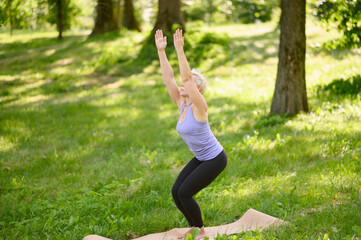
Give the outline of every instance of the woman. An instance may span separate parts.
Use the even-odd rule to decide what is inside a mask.
[[[196,227],[200,228],[200,232],[196,239],[202,239],[207,236],[203,223],[201,212],[198,203],[191,197],[210,184],[224,169],[227,163],[227,157],[225,151],[214,136],[209,127],[208,120],[207,104],[202,94],[206,89],[206,82],[203,76],[196,72],[191,70],[188,63],[183,50],[184,42],[181,30],[177,29],[174,35],[174,44],[178,58],[182,83],[179,89],[174,78],[174,74],[165,53],[165,49],[167,42],[161,30],[157,30],[155,37],[155,41],[158,51],[162,74],[166,87],[171,98],[178,107],[180,111],[180,115],[177,124],[177,130],[195,156],[184,168],[179,175],[172,189],[172,194],[175,202],[180,211],[184,214],[191,227],[187,232],[177,238],[182,239]]]

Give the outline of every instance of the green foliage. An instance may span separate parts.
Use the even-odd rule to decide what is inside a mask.
[[[45,25],[47,20],[46,21],[46,16],[48,13],[46,2],[43,0],[38,1],[38,0],[6,0],[0,2],[0,28],[5,28],[10,25],[10,29],[39,29]]]
[[[72,0],[73,8],[77,9],[77,13],[74,17],[70,18],[72,19],[71,25],[71,29],[92,29],[94,25],[94,15],[97,2],[96,0],[90,0],[86,1],[78,0]]]
[[[0,2],[0,28],[5,28],[9,25],[11,29],[46,29],[51,24],[57,24],[57,0],[5,0]],[[90,27],[89,22],[93,20],[92,14],[94,6],[93,2],[85,4],[79,0],[62,0],[64,19],[64,30],[69,29],[73,24],[77,27]],[[79,14],[83,14],[82,15],[80,20]]]
[[[224,52],[226,52],[230,44],[229,39],[226,34],[221,34],[213,32],[207,33],[202,33],[196,30],[191,30],[187,32],[185,43],[185,51],[187,52],[187,56],[188,60],[192,66],[197,67],[200,63],[199,59],[214,59],[218,58],[222,56]]]
[[[196,235],[197,237],[200,232],[200,229],[197,227],[193,229],[191,234],[188,233],[186,237],[186,240],[191,240],[195,239]]]
[[[203,0],[199,1],[184,1],[182,4],[182,10],[184,14],[185,20],[187,22],[195,21],[199,20],[208,23],[219,23],[227,21],[226,17],[227,15],[227,2],[220,0]]]
[[[61,2],[63,18],[63,30],[67,30],[70,29],[73,18],[81,11],[77,7],[72,0],[60,0]],[[59,0],[47,0],[49,9],[49,14],[47,18],[48,22],[52,24],[58,25],[58,18]]]
[[[231,8],[232,13],[229,17],[233,20],[238,20],[244,23],[253,23],[257,20],[263,22],[270,21],[272,16],[272,12],[274,8],[280,7],[280,2],[277,0],[266,1],[262,0],[246,0],[242,1],[236,0],[231,0],[232,3]]]
[[[201,1],[189,1],[185,2],[183,9],[186,21],[194,21],[199,20],[203,21],[207,23],[219,23],[231,21],[236,22],[249,23],[253,23],[258,20],[262,22],[270,21],[272,17],[272,13],[275,7],[279,7],[279,0],[266,1],[260,0],[251,0],[241,1],[237,0],[225,1],[218,0],[214,1],[210,0],[203,0]]]
[[[361,94],[361,75],[356,75],[346,79],[343,78],[334,80],[330,83],[325,86],[320,86],[318,89],[318,94],[322,94],[331,97],[336,95],[341,96],[354,95]]]
[[[77,90],[76,89],[74,85],[74,79],[75,81],[73,74],[55,74],[49,77],[51,77],[51,82],[42,85],[42,92],[47,95],[50,94],[55,94],[68,92]]]
[[[338,30],[343,33],[342,40],[332,44],[336,47],[342,48],[347,47],[347,48],[360,47],[361,45],[361,1],[357,0],[319,0],[315,5],[316,10],[314,13],[319,19],[325,22],[329,25],[336,24]]]
[[[27,23],[26,21],[29,17],[30,13],[27,11],[28,9],[26,4],[21,0],[5,0],[0,2],[0,27],[2,27],[5,25],[10,25],[11,29],[20,28],[21,28],[25,27]]]

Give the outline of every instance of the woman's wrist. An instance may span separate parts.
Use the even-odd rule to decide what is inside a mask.
[[[183,52],[183,46],[181,47],[176,48],[176,52],[178,53],[179,52]]]

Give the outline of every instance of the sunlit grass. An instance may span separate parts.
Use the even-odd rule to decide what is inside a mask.
[[[85,32],[68,33],[62,43],[56,40],[56,32],[16,32],[11,39],[7,33],[0,33],[0,45],[5,46],[0,53],[0,202],[0,236],[7,239],[79,239],[89,234],[96,234],[118,239],[130,239],[150,233],[188,225],[184,218],[174,205],[170,191],[177,174],[192,156],[175,129],[178,112],[164,88],[154,46],[142,49],[146,33],[123,31],[89,39]],[[205,224],[209,226],[233,222],[250,207],[287,221],[291,224],[263,232],[247,232],[236,236],[246,239],[320,239],[329,236],[333,239],[355,239],[361,237],[360,213],[361,165],[361,95],[333,95],[319,90],[339,78],[346,80],[360,73],[361,58],[358,50],[330,51],[320,48],[323,42],[335,39],[340,35],[336,32],[326,32],[312,19],[308,19],[307,26],[306,80],[311,113],[302,113],[293,118],[282,116],[268,116],[277,72],[279,31],[275,22],[250,25],[236,24],[214,26],[188,25],[190,46],[186,53],[189,57],[191,66],[200,69],[208,80],[208,91],[205,95],[209,106],[209,120],[213,131],[226,150],[229,158],[228,167],[217,180],[196,196],[202,208]],[[169,48],[168,55],[179,83],[180,76],[174,51]],[[218,239],[234,239],[234,235]]]

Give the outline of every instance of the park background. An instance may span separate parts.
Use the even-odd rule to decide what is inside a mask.
[[[96,234],[115,239],[130,239],[147,234],[187,226],[186,221],[172,201],[171,188],[178,173],[192,156],[175,129],[179,111],[170,99],[163,83],[152,33],[157,18],[158,0],[110,1],[114,8],[104,16],[112,15],[113,29],[99,33],[94,31],[97,1],[65,0],[25,0],[4,0],[0,5],[0,239],[80,239],[89,234]],[[209,108],[209,120],[212,130],[227,152],[229,161],[228,167],[212,184],[197,195],[206,226],[232,223],[251,208],[285,220],[291,223],[264,231],[247,232],[232,236],[220,236],[216,239],[361,239],[361,110],[360,1],[308,1],[306,7],[306,83],[309,111],[295,114],[269,114],[276,83],[280,29],[281,1],[243,0],[245,1],[195,1],[182,1],[180,10],[185,20],[186,55],[191,66],[200,70],[208,80],[208,90],[205,95]],[[167,54],[179,84],[180,78],[176,56],[169,36]],[[64,11],[60,37],[59,30],[59,3]],[[136,24],[130,24],[125,18],[136,19]],[[173,24],[170,33],[180,25]]]

